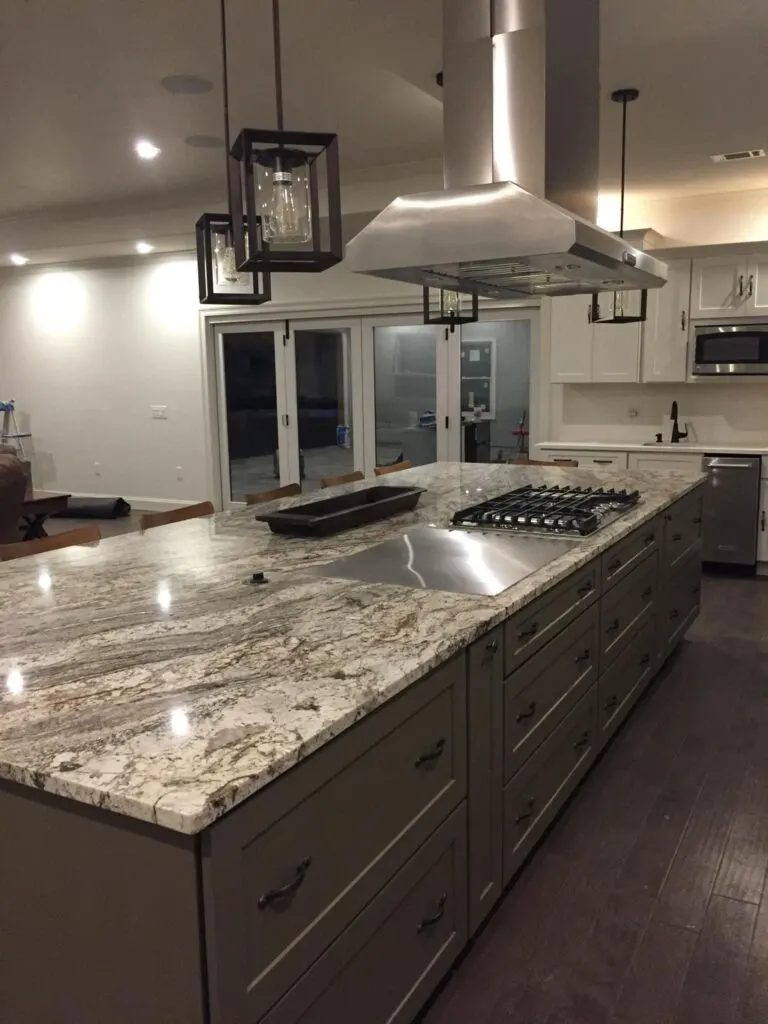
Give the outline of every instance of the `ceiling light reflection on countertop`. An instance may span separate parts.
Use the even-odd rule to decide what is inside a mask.
[[[24,679],[21,672],[18,668],[14,668],[9,671],[6,680],[6,687],[9,692],[15,695],[21,694],[24,688]]]
[[[38,587],[45,593],[50,592],[52,585],[52,579],[47,569],[42,569],[38,575],[37,580]]]
[[[173,708],[170,714],[170,725],[172,733],[177,736],[185,736],[189,734],[190,730],[190,724],[189,717],[185,709],[181,708]]]
[[[148,254],[154,251],[154,246],[149,243],[145,241],[138,241],[135,246],[137,253],[144,255]]]
[[[138,139],[134,145],[134,149],[138,157],[143,160],[154,160],[161,152],[160,148],[155,145],[150,141],[146,139]]]
[[[169,611],[172,599],[170,591],[167,584],[160,584],[158,587],[156,600],[162,611],[166,612]]]

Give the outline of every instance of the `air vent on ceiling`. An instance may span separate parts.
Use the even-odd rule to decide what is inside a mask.
[[[749,149],[751,150],[736,151],[728,153],[715,155],[711,156],[712,161],[717,163],[724,162],[739,161],[765,157],[767,152],[763,149]]]

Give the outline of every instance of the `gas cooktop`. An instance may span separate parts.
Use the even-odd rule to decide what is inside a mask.
[[[490,530],[508,530],[527,533],[538,532],[585,536],[592,533],[628,511],[640,501],[640,493],[636,491],[584,487],[527,485],[458,511],[452,516],[452,526]]]

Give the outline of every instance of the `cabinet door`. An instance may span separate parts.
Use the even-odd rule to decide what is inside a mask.
[[[746,309],[748,268],[745,262],[736,258],[719,257],[694,260],[693,267],[691,302],[691,319],[706,319],[731,316],[735,313],[747,315]]]
[[[590,383],[592,370],[592,347],[593,329],[590,318],[591,296],[578,295],[559,297],[551,300],[551,383]]]
[[[768,311],[768,255],[751,257],[749,261],[746,288],[747,300],[745,310],[749,315],[762,315]]]
[[[634,470],[648,472],[680,472],[693,473],[701,470],[702,456],[693,454],[671,455],[661,454],[629,453],[629,471]]]
[[[758,562],[768,562],[768,479],[761,480],[761,494],[757,558]]]
[[[640,340],[640,323],[628,324],[595,324],[592,349],[592,381],[608,383],[625,382],[637,382],[639,378]]]
[[[687,374],[687,347],[691,284],[691,260],[681,260],[668,263],[668,283],[661,288],[649,290],[647,320],[642,326],[642,378],[644,382],[685,382]]]

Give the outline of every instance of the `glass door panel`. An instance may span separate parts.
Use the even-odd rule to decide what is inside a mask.
[[[295,360],[296,406],[300,468],[303,490],[319,489],[322,478],[338,476],[353,472],[356,468],[354,449],[352,366],[352,328],[347,326],[333,327],[292,326],[293,356]]]

